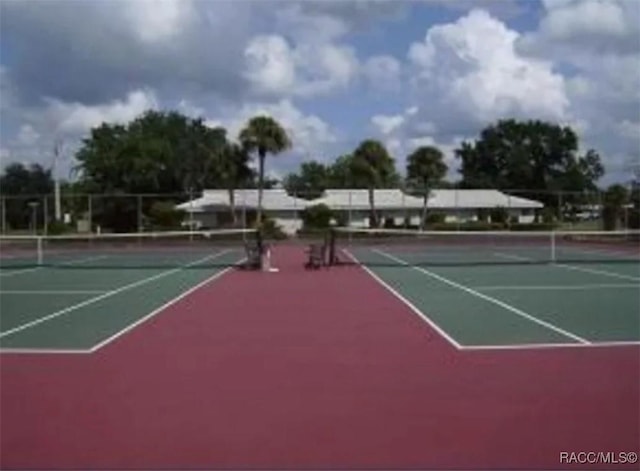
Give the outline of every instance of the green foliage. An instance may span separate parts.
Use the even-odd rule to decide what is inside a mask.
[[[501,207],[491,208],[489,212],[490,221],[493,223],[502,224],[506,224],[508,220],[508,212],[506,208]]]
[[[407,157],[407,177],[411,186],[424,193],[440,184],[446,174],[448,168],[444,161],[444,157],[442,153],[438,148],[431,146],[424,146],[417,149]]]
[[[27,229],[31,227],[33,210],[29,203],[38,203],[36,210],[38,225],[43,224],[44,201],[40,195],[53,193],[54,182],[50,170],[45,170],[40,164],[33,164],[26,166],[20,163],[11,163],[5,168],[3,173],[0,177],[0,190],[5,198],[4,202],[5,218],[6,224],[13,229]]]
[[[284,178],[284,186],[288,193],[297,197],[304,199],[315,199],[321,197],[324,191],[328,188],[329,182],[329,169],[324,165],[315,161],[305,162],[301,165],[299,173],[291,173]]]
[[[394,161],[383,144],[375,140],[364,140],[354,151],[350,166],[350,171],[353,178],[365,184],[369,190],[370,216],[370,223],[371,227],[378,227],[378,216],[375,209],[375,205],[374,188],[384,188],[388,186],[394,186],[399,183],[399,177],[396,171]]]
[[[553,224],[555,223],[557,218],[556,216],[556,212],[553,208],[547,207],[546,207],[542,209],[541,214],[542,223],[545,224]]]
[[[599,155],[591,149],[583,156],[578,156],[578,137],[571,128],[539,121],[527,121],[503,120],[484,129],[474,143],[464,142],[456,152],[457,157],[461,160],[462,186],[466,188],[480,188],[545,190],[578,192],[595,190],[597,180],[603,175],[604,171]],[[555,194],[539,194],[539,198],[546,206],[557,207],[558,202]],[[571,199],[573,195],[567,195],[566,200]]]
[[[628,190],[623,186],[619,184],[614,184],[607,189],[603,195],[603,209],[602,213],[604,230],[614,230],[618,228],[618,224],[623,218],[624,210],[624,206],[629,203],[630,196]]]
[[[261,223],[259,227],[261,228],[262,234],[265,239],[273,239],[277,240],[286,239],[287,236],[278,224],[272,219],[266,216],[264,216]]]
[[[432,212],[427,215],[426,220],[427,225],[436,224],[441,224],[445,223],[446,216],[444,213]]]
[[[162,201],[158,201],[153,203],[149,210],[148,215],[149,222],[153,229],[179,229],[187,214],[184,211],[178,210],[173,202]]]
[[[240,133],[239,138],[244,148],[249,152],[257,152],[259,160],[258,185],[258,192],[259,206],[257,212],[257,221],[260,222],[262,218],[262,192],[264,188],[264,166],[266,155],[269,153],[274,155],[283,152],[291,147],[291,142],[286,132],[278,122],[269,116],[257,116],[250,119]]]
[[[330,227],[331,220],[333,217],[333,211],[327,206],[323,204],[318,204],[307,208],[301,213],[304,229],[324,229]]]
[[[490,214],[489,210],[485,208],[481,208],[477,210],[477,215],[478,221],[483,222],[488,222]]]
[[[56,221],[50,221],[47,226],[47,235],[60,235],[74,231],[74,228],[71,226],[62,222]]]

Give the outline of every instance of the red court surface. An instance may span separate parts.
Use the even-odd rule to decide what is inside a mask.
[[[336,270],[304,271],[304,252],[299,246],[278,247],[273,255],[280,273],[232,272],[198,290],[108,346],[91,355],[1,355],[0,461],[3,469],[312,469],[584,469],[590,465],[560,464],[561,451],[638,451],[640,414],[638,376],[640,356],[638,347],[459,352],[358,266]],[[639,469],[637,464],[596,465],[592,469]]]

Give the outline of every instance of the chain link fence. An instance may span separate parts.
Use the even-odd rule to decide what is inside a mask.
[[[395,189],[375,190],[372,213],[368,190],[328,190],[323,193],[302,191],[288,193],[283,190],[264,190],[274,192],[264,199],[264,212],[268,223],[279,227],[290,236],[307,227],[328,224],[357,227],[397,227],[439,230],[528,229],[555,230],[605,230],[638,228],[640,203],[631,198],[612,207],[602,192],[563,192],[520,190],[431,190],[425,207],[423,194]],[[202,204],[199,194],[91,194],[61,193],[57,208],[55,195],[0,195],[0,231],[4,234],[53,234],[65,232],[89,233],[114,232],[152,232],[170,230],[230,228],[248,228],[255,224],[257,201],[252,190],[238,191],[232,212],[226,190],[218,190],[218,204]]]

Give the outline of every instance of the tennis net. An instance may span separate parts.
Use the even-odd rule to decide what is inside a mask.
[[[378,265],[487,265],[544,263],[561,262],[584,263],[611,262],[640,264],[640,231],[584,231],[578,232],[498,231],[476,232],[424,231],[397,229],[334,228],[329,241],[329,255],[332,265],[351,264]]]
[[[244,229],[223,230],[129,233],[42,236],[0,236],[0,268],[40,266],[87,268],[127,268],[186,267],[233,266],[242,262],[249,251],[261,251],[261,238],[258,230]]]

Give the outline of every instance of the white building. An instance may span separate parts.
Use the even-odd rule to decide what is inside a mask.
[[[279,225],[285,233],[293,234],[302,227],[300,212],[307,207],[323,203],[339,215],[340,219],[355,227],[368,227],[370,214],[369,195],[367,189],[327,189],[322,197],[312,200],[299,199],[288,195],[284,189],[272,189],[263,191],[263,206],[265,213]],[[478,211],[504,208],[510,217],[521,223],[529,223],[534,221],[535,211],[543,208],[543,203],[505,194],[496,190],[432,190],[428,202],[428,212],[443,214],[446,222],[459,222],[474,221],[478,219]],[[423,206],[423,199],[409,195],[397,189],[376,189],[374,196],[376,210],[383,221],[391,218],[396,225],[401,225],[407,220],[414,225],[419,224]],[[230,219],[230,209],[229,192],[225,190],[205,190],[200,198],[182,204],[177,207],[187,212],[198,227],[217,227]],[[236,213],[240,219],[245,218],[255,212],[258,205],[257,190],[235,190]]]
[[[177,208],[187,212],[197,227],[211,228],[218,227],[231,219],[229,191],[225,190],[211,189],[213,190],[204,190],[202,196],[196,199],[180,204]],[[263,191],[263,208],[266,214],[286,233],[293,234],[302,227],[302,222],[298,213],[314,203],[309,201],[289,196],[284,189],[270,189]],[[258,190],[252,189],[248,190],[234,190],[234,201],[237,217],[241,220],[251,219],[251,215],[258,208]]]

